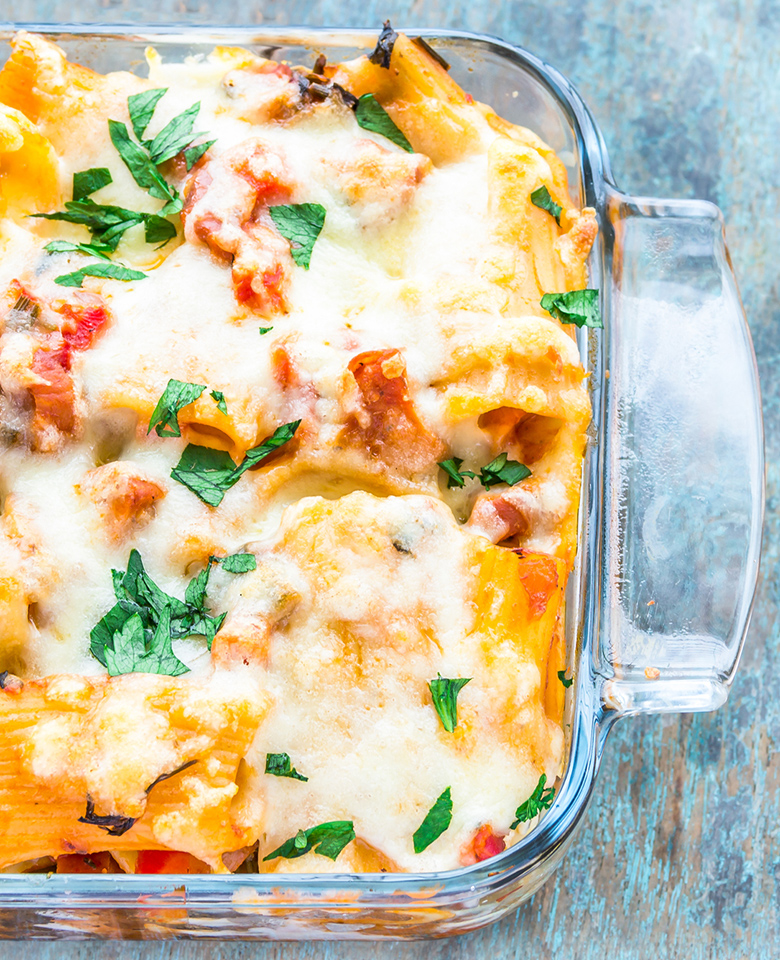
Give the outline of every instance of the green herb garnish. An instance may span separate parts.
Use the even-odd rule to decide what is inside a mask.
[[[224,571],[235,574],[239,574],[253,571],[257,568],[257,563],[255,555],[250,553],[239,553],[224,557],[210,557],[211,561],[220,564]]]
[[[223,392],[216,390],[212,390],[209,395],[217,405],[218,409],[224,414],[227,414],[227,406],[224,394]]]
[[[54,278],[56,283],[63,286],[80,288],[85,277],[90,276],[102,278],[107,278],[124,281],[130,281],[144,279],[147,275],[142,272],[128,268],[116,263],[110,262],[106,263],[102,262],[85,266],[71,273],[58,276]]]
[[[382,135],[407,152],[413,153],[414,149],[400,129],[395,124],[387,112],[376,99],[372,93],[361,95],[355,108],[356,119],[359,126],[363,129]]]
[[[183,151],[187,170],[190,171],[197,162],[217,140],[211,140],[188,148]]]
[[[243,573],[255,568],[256,561],[253,555],[239,554],[224,558],[210,557],[204,569],[188,583],[183,601],[164,592],[146,572],[140,554],[134,548],[130,554],[126,571],[111,571],[117,602],[90,632],[90,651],[113,675],[130,672],[162,673],[175,676],[187,672],[188,668],[177,659],[171,650],[171,641],[194,635],[203,636],[210,647],[227,614],[212,616],[206,608],[206,592],[212,563],[221,563],[229,573]]]
[[[170,379],[163,393],[155,406],[148,428],[147,435],[154,429],[159,437],[181,437],[181,430],[178,421],[178,414],[181,409],[197,400],[204,391],[207,386]]]
[[[441,834],[447,830],[451,822],[453,806],[451,796],[451,790],[449,786],[438,798],[426,815],[422,823],[413,836],[414,851],[419,854],[434,842]]]
[[[130,210],[113,205],[98,204],[86,197],[65,202],[65,210],[50,214],[39,213],[30,215],[36,218],[74,223],[87,227],[91,234],[92,243],[100,246],[107,251],[115,251],[124,232],[134,226],[143,224],[145,228],[145,238],[148,243],[169,239],[177,234],[175,226],[158,214],[148,214]]]
[[[493,486],[503,483],[513,486],[531,475],[530,469],[517,461],[509,460],[506,453],[502,453],[492,461],[481,469],[479,477],[481,484],[488,490]]]
[[[324,225],[326,210],[321,204],[313,203],[270,206],[269,212],[279,232],[291,245],[291,254],[296,264],[308,270],[314,245]]]
[[[566,669],[557,672],[557,675],[564,688],[568,689],[573,684],[573,678],[566,678]]]
[[[516,818],[509,829],[514,829],[521,823],[532,819],[538,815],[542,810],[547,809],[551,806],[554,798],[555,788],[551,787],[545,789],[546,775],[542,774],[530,797],[519,806],[514,814]]]
[[[562,293],[545,293],[540,301],[541,307],[562,323],[595,328],[602,328],[603,324],[598,305],[599,291],[594,289],[586,289]]]
[[[192,141],[203,134],[193,134],[194,123],[200,108],[201,103],[197,102],[175,117],[156,135],[152,141],[143,141],[148,150],[152,161],[157,165],[161,164],[175,156],[187,147],[191,145]]]
[[[265,773],[274,776],[295,779],[304,782],[308,782],[308,778],[300,774],[292,765],[290,757],[287,753],[274,754],[268,753],[266,757]]]
[[[172,478],[186,486],[204,502],[213,507],[219,506],[226,493],[241,477],[248,469],[259,465],[276,450],[292,439],[301,421],[299,420],[281,426],[259,446],[248,450],[241,464],[237,466],[227,452],[191,444],[186,447],[179,462],[171,474]]]
[[[458,487],[461,488],[465,485],[465,478],[475,478],[476,474],[469,470],[461,471],[460,468],[463,462],[461,458],[453,457],[437,463],[442,468],[448,476],[448,488]]]
[[[113,182],[111,174],[108,168],[91,168],[85,171],[78,172],[73,175],[73,200],[77,201],[89,196],[93,193]]]
[[[439,674],[437,679],[430,681],[428,685],[430,690],[434,706],[444,728],[448,732],[452,733],[457,725],[457,700],[460,690],[473,678],[461,678],[453,679],[443,678]]]
[[[352,821],[333,821],[320,824],[305,831],[299,830],[295,837],[290,838],[274,851],[263,858],[264,862],[279,857],[294,859],[302,856],[312,850],[316,853],[335,861],[340,853],[355,837],[354,825]]]
[[[155,88],[128,97],[128,109],[134,133],[137,139],[141,141],[147,127],[151,120],[158,102],[167,91],[167,88]]]
[[[104,648],[104,653],[109,676],[117,676],[134,672],[148,673],[175,676],[188,672],[189,668],[176,657],[172,651],[170,630],[171,622],[170,608],[166,607],[162,611],[150,641],[148,642],[143,620],[139,614],[132,614],[119,629],[114,632],[111,645]]]
[[[106,252],[107,248],[101,244],[91,244],[75,243],[63,240],[54,240],[44,246],[45,251],[52,254],[63,253],[76,252],[106,260],[110,260]]]
[[[119,121],[108,120],[111,141],[137,184],[154,198],[166,201],[166,205],[176,205],[177,194],[174,188],[167,183],[159,172],[156,165],[145,146],[132,138],[125,124]]]
[[[548,212],[554,217],[560,227],[560,216],[562,212],[562,207],[553,201],[546,185],[542,185],[530,194],[531,201],[535,206]]]
[[[268,327],[259,327],[259,333],[261,336],[266,334],[272,330],[274,326],[270,326]]]

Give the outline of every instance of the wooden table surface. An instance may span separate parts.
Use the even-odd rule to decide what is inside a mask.
[[[778,572],[780,378],[774,376],[780,356],[779,274],[780,254],[780,0],[449,0],[323,0],[78,0],[0,0],[0,17],[24,21],[193,22],[374,26],[389,15],[397,26],[458,28],[491,33],[531,50],[566,73],[579,88],[604,133],[618,184],[633,194],[710,199],[724,210],[730,245],[753,334],[763,387],[768,463],[767,521],[759,596],[743,659],[727,705],[716,713],[624,720],[611,735],[592,804],[576,843],[557,875],[514,915],[480,932],[450,940],[403,944],[315,943],[292,944],[92,943],[0,945],[0,958],[148,958],[190,960],[388,958],[418,960],[544,957],[629,960],[736,960],[780,957],[780,757],[773,751],[780,732],[780,669],[777,674],[780,579]]]

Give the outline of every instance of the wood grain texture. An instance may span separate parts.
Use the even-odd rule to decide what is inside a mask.
[[[471,0],[394,2],[373,0],[328,0],[319,4],[297,0],[79,0],[0,0],[0,14],[22,21],[169,21],[373,26],[389,15],[397,25],[461,28],[496,34],[530,49],[565,72],[577,84],[605,134],[618,184],[635,194],[712,199],[724,209],[730,244],[752,329],[762,380],[767,431],[768,503],[762,582],[745,654],[727,706],[714,714],[623,721],[609,740],[595,796],[579,838],[557,876],[516,914],[485,930],[453,940],[416,944],[2,944],[0,960],[9,957],[136,960],[140,957],[191,960],[397,958],[447,960],[549,956],[593,960],[606,956],[626,960],[733,960],[780,957],[780,758],[774,747],[780,737],[779,607],[780,481],[780,301],[778,219],[780,204],[780,0],[625,0]]]

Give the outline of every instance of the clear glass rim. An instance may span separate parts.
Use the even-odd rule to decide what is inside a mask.
[[[510,886],[536,869],[569,840],[585,809],[594,784],[603,745],[616,715],[603,709],[600,693],[601,678],[595,674],[593,656],[597,636],[599,539],[601,524],[600,468],[598,455],[589,444],[585,457],[580,526],[583,535],[573,578],[579,582],[579,637],[569,757],[554,803],[536,828],[499,857],[468,867],[432,873],[353,874],[349,873],[154,875],[78,875],[78,893],[70,874],[0,874],[0,907],[28,908],[31,893],[44,894],[46,907],[139,908],[139,895],[153,908],[181,908],[181,900],[155,899],[170,895],[171,887],[185,888],[188,907],[225,906],[238,888],[250,888],[256,897],[247,906],[313,907],[370,906],[408,896],[410,905],[440,905],[463,897],[478,898],[495,889]],[[7,41],[20,29],[58,40],[71,36],[173,43],[226,43],[271,46],[328,44],[366,50],[375,44],[377,30],[318,27],[272,27],[168,24],[44,23],[0,21],[0,41]],[[528,73],[549,92],[569,122],[576,146],[585,203],[596,208],[601,224],[609,189],[616,191],[602,134],[578,92],[563,74],[524,49],[489,35],[459,31],[399,27],[398,31],[438,41],[467,41],[479,49],[493,51]],[[592,331],[580,331],[580,350],[584,359],[592,349],[599,358],[600,350]],[[600,402],[593,396],[595,429],[601,422]],[[298,895],[297,904],[280,899],[285,891]],[[593,266],[599,274],[605,263],[603,255]],[[593,381],[600,384],[597,358]]]

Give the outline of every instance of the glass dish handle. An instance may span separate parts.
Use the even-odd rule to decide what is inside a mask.
[[[706,202],[635,199],[614,192],[610,198],[605,248],[612,256],[612,286],[606,293],[608,328],[605,332],[607,376],[604,382],[604,536],[602,546],[601,624],[597,671],[604,679],[602,693],[605,709],[624,713],[713,710],[725,702],[747,629],[758,575],[764,495],[763,432],[757,371],[750,335],[727,249],[720,209]]]

